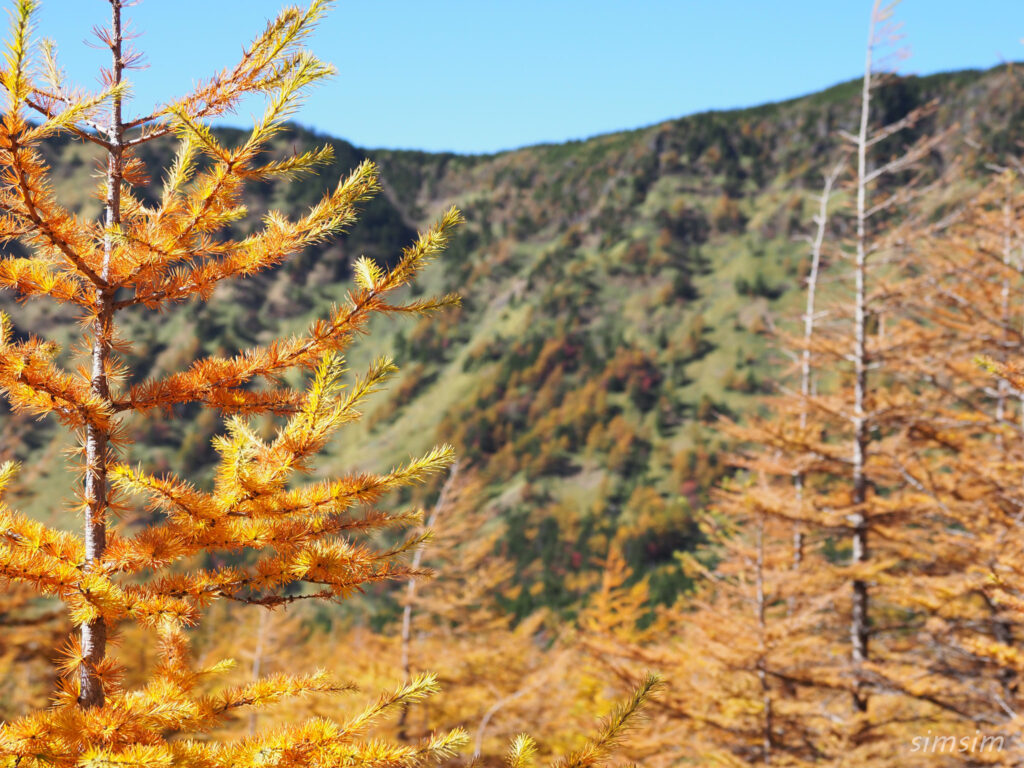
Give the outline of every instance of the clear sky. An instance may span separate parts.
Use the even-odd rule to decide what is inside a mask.
[[[485,152],[543,142],[556,142],[645,125],[707,109],[745,106],[802,95],[856,76],[861,72],[870,0],[340,0],[311,42],[316,54],[338,66],[339,76],[313,93],[297,118],[300,123],[363,146]],[[154,101],[174,97],[195,80],[234,63],[239,51],[285,3],[281,0],[144,0],[127,11],[141,37],[135,43],[147,53],[148,68],[131,74],[140,111]],[[1024,60],[1024,0],[905,0],[897,9],[912,56],[899,69],[918,74],[972,67],[990,67],[1004,60]],[[86,45],[92,26],[105,20],[109,7],[107,0],[42,0],[37,34],[57,40],[64,69],[81,85],[93,87],[103,53]],[[254,106],[227,120],[234,125],[248,123]]]

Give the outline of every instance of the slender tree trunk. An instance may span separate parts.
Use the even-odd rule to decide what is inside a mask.
[[[829,198],[834,184],[845,163],[841,159],[826,177],[819,202],[819,210],[815,217],[816,230],[812,245],[812,260],[807,279],[807,291],[804,324],[803,349],[801,356],[801,391],[802,403],[799,422],[801,433],[806,429],[808,418],[808,402],[812,392],[811,342],[813,338],[816,302],[816,292],[820,267],[822,249],[827,228]],[[801,567],[804,551],[804,533],[802,524],[798,520],[793,527],[792,569],[797,570]],[[793,474],[798,508],[802,508],[805,476],[801,471]],[[790,613],[795,608],[794,598],[790,598],[789,605]]]
[[[998,362],[1006,364],[1010,339],[1010,283],[1008,272],[1011,263],[1012,249],[1012,181],[1006,180],[1006,192],[1003,208],[1003,223],[1004,227],[1003,248],[1003,264],[1005,268],[1001,289],[1001,307],[1002,341],[997,356]],[[1005,422],[1006,404],[1007,397],[1009,390],[1009,383],[1004,377],[1000,377],[997,385],[996,420],[1000,423]],[[999,450],[1003,450],[1003,434],[999,431],[997,438]]]
[[[762,692],[763,712],[762,759],[763,765],[770,765],[772,757],[773,731],[773,702],[766,669],[767,643],[766,604],[764,580],[765,562],[765,550],[764,537],[765,519],[762,513],[758,522],[756,546],[757,546],[756,579],[756,607],[759,632],[760,655],[757,664],[757,674]]]
[[[876,26],[881,0],[875,0],[871,15],[862,90],[862,101],[857,146],[856,247],[854,339],[853,359],[854,367],[854,390],[852,462],[853,500],[856,510],[852,516],[852,564],[857,565],[868,561],[868,530],[864,507],[867,497],[866,456],[870,437],[866,411],[868,356],[866,345],[867,319],[866,274],[867,250],[866,234],[867,216],[867,160],[870,95],[872,80],[872,56]],[[868,621],[869,604],[868,586],[864,579],[854,578],[852,585],[851,642],[854,679],[853,704],[855,711],[864,712],[867,708],[867,695],[862,677],[862,666],[868,660],[869,646]]]
[[[411,676],[411,635],[412,607],[416,590],[416,578],[410,578],[407,583],[406,594],[406,602],[403,612],[401,632],[401,655],[400,662],[404,679],[408,680]],[[440,513],[448,503],[450,494],[459,470],[459,464],[457,461],[452,467],[429,517],[424,524],[428,529],[433,527]],[[398,721],[400,739],[406,739],[405,727],[408,713],[408,707],[404,705]],[[418,568],[422,562],[424,548],[421,544],[414,554],[411,565],[413,569]]]
[[[998,358],[1001,363],[1007,363],[1011,337],[1010,326],[1011,320],[1010,285],[1009,270],[1012,264],[1013,244],[1013,181],[1015,175],[1006,177],[1006,189],[1003,208],[1004,235],[1003,240],[1003,255],[1004,274],[1001,287],[1001,322],[1003,330],[1003,336]],[[999,609],[987,596],[982,595],[993,618],[993,632],[997,641],[1009,647],[1013,647],[1014,643],[1012,624],[999,616]],[[1010,383],[1003,377],[999,377],[997,394],[996,419],[1001,424],[1006,421],[1006,403],[1010,389]],[[1004,665],[998,674],[1004,697],[1008,701],[1013,700],[1016,675],[1011,665]],[[1005,452],[1004,436],[1001,431],[997,433],[998,447],[1001,454]]]
[[[90,424],[86,429],[85,526],[85,568],[94,568],[101,562],[106,546],[106,515],[108,504],[107,466],[109,457],[109,433]],[[92,325],[91,388],[95,395],[109,402],[110,396],[107,373],[113,335],[114,292],[106,285],[97,289],[98,314]],[[95,670],[106,654],[107,626],[101,618],[83,625],[81,632],[81,645],[84,663],[80,677],[79,705],[86,708],[102,706],[104,702],[104,690]],[[116,95],[112,101],[108,138],[111,147],[108,153],[106,198],[104,222],[108,229],[118,226],[121,220],[122,146],[123,132],[121,98]],[[110,0],[112,12],[111,42],[113,84],[121,82],[123,70],[121,12],[123,0]],[[100,277],[106,282],[110,275],[110,263],[114,246],[113,239],[109,233],[105,238],[103,262]]]
[[[496,701],[489,707],[482,718],[477,730],[474,742],[474,749],[472,755],[473,762],[481,758],[484,737],[492,719],[501,709],[517,700],[540,684],[543,680],[536,680],[532,684],[521,687],[511,694]]]

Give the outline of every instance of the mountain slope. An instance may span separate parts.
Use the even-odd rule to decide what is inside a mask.
[[[459,291],[465,299],[462,309],[414,324],[381,320],[350,357],[353,370],[385,347],[393,353],[403,373],[331,450],[324,474],[394,463],[437,442],[450,440],[482,475],[509,528],[502,544],[519,565],[526,588],[515,607],[522,612],[539,603],[569,607],[587,587],[587,568],[614,543],[652,576],[655,596],[666,599],[683,582],[672,553],[696,541],[693,513],[725,468],[715,418],[720,412],[742,417],[777,380],[782,362],[767,331],[797,320],[807,259],[805,234],[821,175],[840,153],[836,130],[852,126],[858,106],[857,82],[798,99],[740,111],[707,113],[580,142],[539,146],[482,157],[363,149],[296,128],[274,148],[279,155],[327,142],[335,149],[335,161],[316,179],[258,186],[247,194],[251,217],[237,226],[243,230],[271,207],[294,211],[310,204],[366,155],[381,164],[385,189],[348,236],[255,279],[220,287],[209,305],[184,305],[162,317],[141,313],[128,317],[123,334],[135,342],[129,359],[141,378],[163,375],[210,351],[231,352],[301,327],[345,296],[349,262],[362,252],[386,262],[414,237],[414,232],[453,202],[465,212],[468,225],[415,292]],[[937,172],[956,162],[978,175],[988,159],[1017,144],[1022,106],[1012,73],[994,69],[897,80],[878,91],[879,123],[938,98],[939,108],[917,131],[952,130],[930,163]],[[59,456],[64,445],[51,425],[5,415],[2,453],[26,462],[18,492],[21,507],[46,520],[73,524],[61,505],[73,482]],[[132,459],[208,481],[217,414],[184,408],[171,419],[154,414],[128,422],[137,444]],[[88,194],[93,159],[87,147],[65,139],[48,147],[62,194],[81,211],[99,210]],[[17,306],[4,297],[20,331],[42,332],[65,342],[74,325],[40,305]],[[157,177],[169,158],[171,145],[152,142],[141,157]],[[958,191],[945,189],[936,204],[950,205]],[[842,235],[846,220],[839,214],[832,229]]]

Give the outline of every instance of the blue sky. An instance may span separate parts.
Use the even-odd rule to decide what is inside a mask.
[[[870,0],[360,0],[341,0],[312,40],[314,51],[337,66],[339,76],[313,93],[298,117],[299,122],[363,146],[485,152],[548,141],[561,141],[644,125],[702,110],[752,105],[811,92],[860,74]],[[233,63],[240,50],[284,4],[281,0],[144,0],[127,12],[141,35],[135,45],[147,52],[148,68],[131,74],[139,107],[180,94],[195,80]],[[916,74],[971,67],[990,67],[1004,60],[1024,60],[1024,0],[905,0],[897,9],[912,56],[899,69]],[[106,19],[107,0],[42,0],[37,34],[57,40],[64,69],[81,85],[93,86],[103,53],[84,44],[93,25]],[[254,105],[227,120],[234,125],[248,123]]]

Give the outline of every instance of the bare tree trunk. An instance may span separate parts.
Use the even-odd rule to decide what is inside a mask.
[[[999,362],[1006,364],[1011,340],[1010,324],[1011,320],[1010,284],[1009,271],[1012,264],[1013,246],[1013,182],[1016,174],[1004,169],[1006,187],[1003,208],[1003,256],[1004,274],[1001,287],[1001,323],[1003,331],[1002,340],[998,354]],[[987,595],[982,595],[993,619],[993,632],[997,641],[1009,647],[1013,647],[1014,641],[1012,623],[1000,617],[1000,611]],[[1006,421],[1006,403],[1010,390],[1010,383],[1005,377],[1000,377],[998,382],[996,412],[996,420],[1001,424]],[[1013,690],[1016,676],[1011,665],[1003,665],[998,674],[1004,697],[1008,702],[1014,698]],[[997,431],[998,448],[1001,454],[1005,451],[1005,441],[1001,431]]]
[[[101,562],[106,546],[106,513],[108,505],[107,473],[109,433],[90,424],[86,429],[85,526],[85,568],[94,568]],[[97,288],[98,315],[92,324],[91,387],[93,393],[109,403],[110,399],[107,371],[113,335],[114,291],[105,285]],[[79,705],[85,708],[103,706],[105,693],[95,670],[106,654],[107,626],[101,618],[83,625],[81,632],[81,645],[84,662],[80,677]],[[109,230],[120,225],[123,140],[122,104],[120,96],[115,94],[112,100],[108,140],[107,185],[105,205],[105,225]],[[112,11],[110,44],[113,86],[121,82],[123,71],[121,10],[123,0],[109,0]],[[109,279],[114,242],[109,232],[105,238],[103,263],[100,276],[104,282]]]
[[[410,659],[412,608],[416,590],[416,578],[410,578],[407,583],[406,594],[406,602],[403,612],[401,635],[401,657],[400,662],[404,679],[408,680],[411,676],[411,663]],[[457,461],[452,467],[429,517],[424,524],[428,529],[433,527],[440,513],[449,502],[452,489],[459,470],[459,464]],[[398,722],[400,738],[405,739],[405,724],[407,719],[408,707],[403,707]],[[416,569],[421,565],[425,547],[422,545],[417,548],[412,560],[412,568]]]
[[[867,497],[866,456],[870,437],[866,411],[868,357],[866,345],[867,319],[866,275],[867,249],[866,236],[867,212],[867,158],[873,47],[881,0],[875,0],[870,20],[863,82],[860,121],[857,143],[856,247],[854,341],[853,357],[854,369],[854,390],[852,462],[853,502],[856,508],[851,520],[853,528],[851,561],[854,566],[866,562],[869,556],[867,522],[863,507]],[[869,600],[867,582],[855,577],[852,587],[851,643],[854,680],[853,708],[861,713],[867,710],[867,697],[862,678],[862,666],[868,660],[869,647],[868,622]]]
[[[757,664],[757,674],[762,692],[763,704],[763,716],[762,761],[764,765],[771,765],[773,737],[773,702],[767,676],[766,666],[767,646],[766,605],[764,582],[765,556],[764,534],[765,522],[764,515],[760,514],[758,524],[756,545],[757,549],[756,572],[756,607],[759,632],[760,653]]]
[[[1003,257],[1004,273],[1001,289],[1001,321],[1003,332],[1003,337],[997,357],[999,362],[1006,363],[1010,336],[1010,281],[1007,273],[1011,264],[1012,250],[1012,181],[1007,177],[1006,184],[1006,192],[1003,208],[1003,223],[1004,227],[1003,248]],[[998,383],[996,409],[996,420],[1001,423],[1005,420],[1006,401],[1009,389],[1009,383],[1005,377],[1000,377]],[[1002,433],[997,433],[998,448],[1002,451],[1004,439]]]
[[[807,279],[807,292],[804,319],[803,348],[801,358],[801,388],[802,404],[799,422],[801,433],[806,429],[808,418],[808,402],[812,392],[811,343],[813,339],[817,288],[822,249],[827,228],[829,198],[833,187],[845,163],[845,158],[837,162],[830,173],[826,175],[819,203],[819,210],[815,217],[816,231],[812,243],[812,260]],[[802,564],[804,549],[804,536],[803,527],[799,521],[793,525],[793,539],[792,568],[797,571]],[[801,471],[793,474],[798,508],[802,506],[805,476]],[[794,606],[791,597],[789,608],[792,613]]]
[[[487,710],[482,718],[477,730],[474,742],[474,749],[472,755],[472,760],[477,760],[481,757],[483,742],[488,726],[493,718],[501,709],[517,700],[537,686],[542,681],[535,681],[532,685],[528,685],[520,688],[511,694],[494,702]]]

